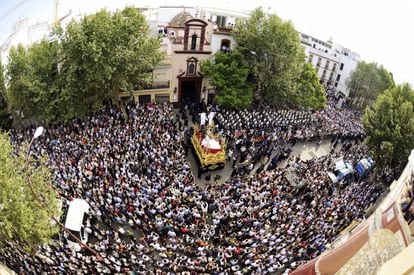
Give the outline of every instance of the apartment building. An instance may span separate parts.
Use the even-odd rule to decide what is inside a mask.
[[[317,72],[322,84],[326,85],[328,87],[335,87],[333,88],[346,98],[349,94],[349,90],[347,87],[346,82],[352,71],[354,71],[360,60],[360,56],[356,53],[342,46],[331,41],[323,41],[309,35],[301,33],[301,43],[305,51],[307,58],[307,62],[313,65]]]

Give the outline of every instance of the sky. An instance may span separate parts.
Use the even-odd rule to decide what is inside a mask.
[[[59,9],[61,14],[70,9],[75,13],[88,13],[103,7],[113,10],[127,5],[156,7],[162,5],[179,5],[217,7],[234,10],[248,11],[260,6],[266,11],[276,14],[283,19],[292,21],[296,29],[322,40],[332,39],[332,41],[360,54],[363,61],[380,63],[388,70],[392,72],[397,83],[409,82],[414,88],[414,74],[412,69],[414,61],[414,51],[412,47],[414,43],[414,36],[411,28],[414,24],[414,0],[346,0],[256,0],[252,1],[238,0],[172,0],[168,1],[162,0],[59,0]],[[35,22],[53,19],[54,13],[54,0],[0,0],[0,46],[11,32],[11,27],[17,20],[29,17]]]

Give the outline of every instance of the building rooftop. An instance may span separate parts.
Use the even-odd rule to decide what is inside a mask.
[[[169,26],[172,27],[183,27],[185,22],[189,19],[191,19],[194,17],[188,12],[187,12],[184,10],[173,17],[169,23]]]

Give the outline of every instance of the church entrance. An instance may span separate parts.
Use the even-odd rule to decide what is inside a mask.
[[[198,102],[198,98],[196,86],[196,81],[192,80],[187,80],[189,81],[182,81],[181,92],[181,100],[180,105],[183,106],[183,105],[192,103],[196,103]]]
[[[181,77],[183,78],[179,78],[179,105],[181,106],[185,106],[185,104],[198,103],[200,100],[201,84],[202,78],[200,77]]]

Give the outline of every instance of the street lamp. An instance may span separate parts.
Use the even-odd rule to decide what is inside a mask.
[[[35,139],[42,135],[44,131],[44,127],[42,126],[38,126],[40,127],[37,127],[33,136],[33,139]]]
[[[44,127],[42,126],[38,126],[40,127],[37,127],[33,136],[28,146],[26,158],[26,169],[27,167],[27,166],[29,158],[30,149],[32,144],[35,139],[41,136],[44,132]]]

